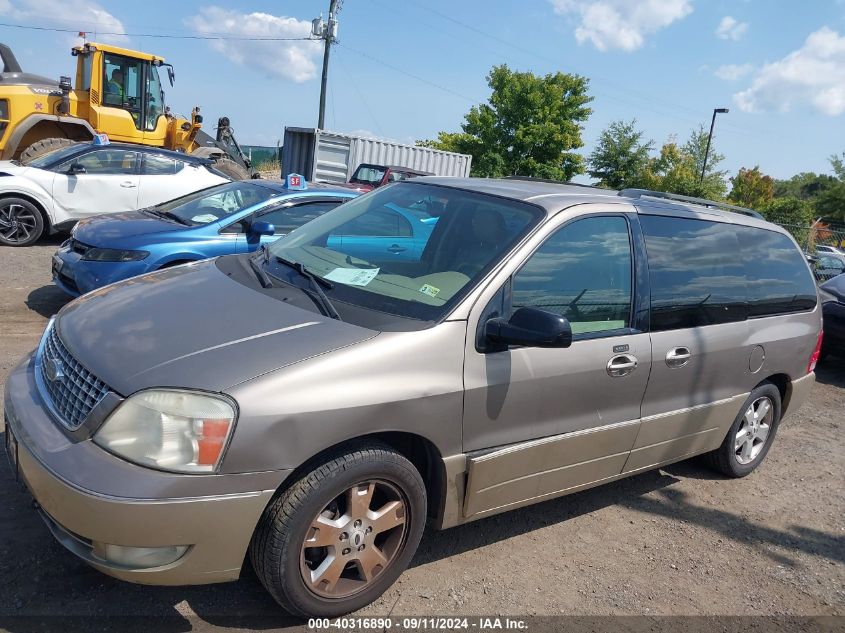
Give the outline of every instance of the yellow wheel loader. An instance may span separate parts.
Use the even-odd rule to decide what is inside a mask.
[[[236,142],[227,117],[219,118],[216,139],[201,130],[202,117],[197,106],[192,112],[190,120],[174,116],[166,105],[159,70],[165,68],[171,87],[175,77],[173,67],[158,56],[109,45],[90,42],[72,49],[72,55],[78,59],[74,85],[69,77],[61,77],[58,83],[48,78],[23,72],[10,48],[0,43],[0,59],[4,65],[0,77],[0,160],[16,159],[24,164],[51,150],[77,142],[91,141],[96,133],[106,133],[111,140],[160,147],[210,158],[215,161],[215,167],[234,179],[246,179],[256,175],[248,159]]]

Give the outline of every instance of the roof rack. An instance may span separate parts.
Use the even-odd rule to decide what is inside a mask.
[[[634,198],[642,198],[646,197],[664,199],[688,203],[720,210],[725,210],[760,219],[765,219],[759,212],[746,208],[727,203],[683,195],[645,189],[627,188],[618,192],[619,196]]]
[[[572,186],[608,191],[609,190],[592,185],[581,183],[551,179],[527,176],[515,175],[503,176],[503,179],[508,180],[518,180],[534,182],[539,182]]]

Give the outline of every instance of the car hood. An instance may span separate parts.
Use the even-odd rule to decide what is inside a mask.
[[[111,213],[86,218],[77,223],[73,236],[79,241],[92,246],[106,246],[112,241],[144,234],[178,231],[193,228],[176,222],[156,217],[149,213],[139,210],[132,211]]]
[[[821,284],[820,287],[823,291],[834,297],[838,302],[845,303],[845,274],[841,274]]]
[[[14,176],[22,176],[34,168],[18,164],[12,161],[0,161],[0,173],[3,173]]]
[[[55,323],[59,336],[74,358],[118,393],[125,396],[141,389],[153,387],[176,387],[221,391],[258,376],[300,361],[360,342],[376,335],[375,331],[328,318],[316,313],[267,296],[231,279],[217,268],[212,259],[133,278],[84,295],[61,310]]]

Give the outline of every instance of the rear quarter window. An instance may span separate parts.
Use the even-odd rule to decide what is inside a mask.
[[[746,272],[749,300],[749,317],[765,316],[813,309],[817,301],[816,284],[802,253],[788,236],[769,230],[751,227],[734,227],[742,250]]]

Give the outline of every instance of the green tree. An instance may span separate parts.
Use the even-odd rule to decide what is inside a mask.
[[[784,197],[780,198],[775,198],[760,210],[766,219],[775,223],[807,227],[814,219],[814,210],[812,204],[805,200],[802,200],[796,197]]]
[[[825,174],[818,174],[810,172],[803,172],[793,176],[787,180],[776,180],[774,184],[774,195],[776,198],[787,197],[794,197],[803,200],[813,200],[821,195],[826,189],[835,184],[836,178],[833,176]]]
[[[774,199],[774,180],[760,171],[759,165],[751,169],[741,168],[735,177],[730,178],[732,187],[727,199],[739,205],[754,209],[762,209]]]
[[[587,93],[589,80],[581,76],[558,72],[540,77],[528,72],[513,71],[506,65],[493,67],[487,78],[492,93],[487,103],[472,107],[466,116],[460,133],[441,132],[436,140],[419,141],[419,145],[473,155],[472,176],[499,177],[509,175],[522,175],[565,180],[584,172],[584,158],[573,151],[583,146],[582,135],[583,123],[593,111],[586,105],[593,100]]]
[[[829,158],[834,174],[832,180],[826,188],[818,194],[815,204],[815,209],[817,214],[826,219],[840,221],[845,221],[845,152],[840,156],[834,155]]]
[[[601,133],[598,144],[588,159],[589,168],[587,173],[593,178],[597,179],[600,186],[618,189],[629,187],[642,187],[649,162],[649,154],[655,145],[653,141],[643,141],[644,133],[636,129],[636,120],[632,118],[631,122],[614,121]]]

